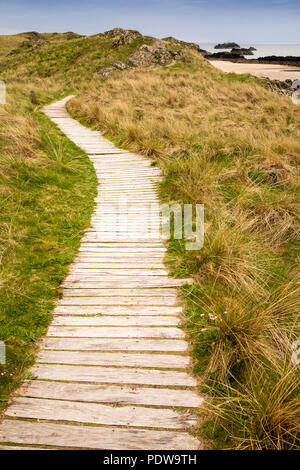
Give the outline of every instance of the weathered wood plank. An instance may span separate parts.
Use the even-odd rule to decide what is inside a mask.
[[[73,350],[96,351],[146,351],[169,352],[183,352],[187,351],[187,344],[184,340],[164,339],[124,339],[120,338],[116,339],[106,338],[81,338],[51,337],[45,337],[41,342],[42,347],[46,349]]]
[[[126,256],[115,254],[110,255],[105,253],[101,254],[102,253],[92,253],[84,252],[75,258],[74,262],[80,261],[87,263],[99,263],[103,262],[106,263],[119,263],[136,262],[140,263],[157,262],[162,262],[164,257],[160,255],[151,255],[151,257],[146,257],[142,255],[127,254]]]
[[[88,426],[79,426],[48,423],[35,423],[23,421],[19,421],[17,426],[15,420],[5,420],[0,428],[0,441],[36,445],[57,446],[61,446],[73,448],[79,448],[123,450],[164,450],[168,449],[177,450],[194,450],[198,448],[199,444],[198,440],[187,433],[181,432],[144,430]]]
[[[147,268],[145,268],[145,261],[141,260],[140,262],[136,261],[132,262],[128,261],[116,261],[110,262],[94,260],[92,261],[78,260],[73,266],[72,272],[76,272],[82,270],[89,270],[93,269],[98,272],[98,270],[102,271],[104,269],[119,269],[117,270],[132,269],[136,270],[139,269],[150,269],[163,270],[164,273],[166,273],[165,269],[162,268],[163,264],[162,262],[149,261],[147,264]]]
[[[17,446],[10,445],[4,446],[6,445],[0,445],[0,450],[9,451],[22,450],[20,451],[31,450],[50,450],[48,449],[37,447]]]
[[[116,288],[112,289],[108,289],[94,288],[96,289],[66,288],[64,289],[64,293],[67,297],[72,296],[95,296],[99,297],[104,296],[116,297],[125,296],[132,297],[136,296],[140,297],[159,296],[177,298],[177,290],[169,288],[154,288],[150,289],[144,288],[136,289],[138,288],[124,289],[119,289],[116,285]]]
[[[176,280],[170,279],[164,275],[158,275],[148,276],[146,273],[145,276],[140,275],[118,274],[118,275],[114,273],[110,274],[106,273],[99,274],[99,273],[93,275],[84,273],[70,273],[67,277],[65,282],[99,282],[100,287],[102,282],[110,282],[109,288],[116,284],[122,287],[128,283],[129,285],[134,282],[138,282],[140,287],[159,286],[157,287],[183,285],[186,283],[182,280]]]
[[[138,315],[142,316],[155,315],[162,316],[166,315],[168,316],[177,315],[182,312],[182,307],[162,306],[141,306],[143,307],[135,306],[57,306],[54,311],[54,315],[127,315]]]
[[[180,320],[175,316],[136,316],[111,316],[107,315],[103,316],[70,316],[56,315],[52,322],[52,325],[57,326],[127,326],[179,326]]]
[[[132,367],[157,368],[182,369],[189,367],[190,363],[190,358],[186,356],[170,354],[153,354],[116,353],[82,352],[76,351],[72,352],[68,351],[55,351],[43,350],[38,353],[37,360],[39,363],[81,365],[88,365]]]
[[[133,275],[146,276],[166,276],[167,272],[165,269],[156,269],[140,268],[136,269],[130,268],[126,269],[126,268],[115,267],[99,268],[89,268],[71,267],[69,271],[71,276],[76,274],[81,273],[86,276],[106,275],[119,276],[129,276]]]
[[[178,386],[195,387],[197,384],[195,379],[185,372],[160,370],[152,369],[151,372],[147,369],[129,368],[112,368],[101,366],[97,367],[91,366],[82,366],[64,365],[36,364],[32,369],[32,373],[40,379],[68,381],[123,384],[131,384],[167,386]]]
[[[167,339],[169,338],[180,339],[184,338],[184,334],[181,329],[173,327],[106,327],[74,327],[54,326],[50,325],[48,332],[48,336],[63,337],[95,337],[99,338],[103,337],[110,338],[156,338]]]
[[[45,398],[63,400],[67,398],[68,400],[98,403],[115,403],[121,405],[143,405],[194,408],[200,407],[204,400],[194,390],[184,390],[157,388],[130,386],[121,386],[93,384],[85,384],[43,381],[33,381],[27,381],[19,391],[19,395],[35,398]]]
[[[92,424],[125,426],[144,427],[175,429],[185,429],[195,426],[196,422],[196,418],[188,411],[175,411],[168,409],[148,408],[129,406],[123,406],[119,407],[106,405],[95,403],[87,403],[62,400],[41,399],[37,398],[17,397],[13,400],[7,411],[7,416],[26,418],[32,418],[45,420],[68,421]]]
[[[111,279],[109,280],[101,278],[100,279],[92,280],[75,279],[71,280],[66,279],[62,285],[65,287],[74,288],[72,287],[89,288],[112,288],[117,285],[120,288],[132,288],[155,287],[159,287],[163,288],[168,287],[176,287],[192,283],[188,280],[172,279],[165,278],[161,279],[149,278],[151,279],[133,277],[129,279]]]
[[[176,306],[178,303],[178,299],[170,297],[158,297],[160,296],[146,297],[147,296],[141,297],[137,296],[133,297],[120,296],[108,297],[103,296],[95,297],[89,297],[79,296],[77,297],[64,297],[58,301],[58,305],[120,305],[138,305],[145,306],[149,305],[153,306],[157,305],[166,306]]]

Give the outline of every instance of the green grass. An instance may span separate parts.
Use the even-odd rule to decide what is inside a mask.
[[[0,204],[1,208],[0,223],[0,339],[5,341],[7,349],[7,364],[0,366],[0,395],[1,405],[5,405],[8,395],[21,381],[25,370],[34,363],[34,355],[39,338],[45,334],[56,299],[60,296],[60,285],[77,250],[84,229],[89,226],[89,220],[92,212],[97,182],[93,167],[87,156],[64,136],[53,123],[25,100],[16,102],[12,99],[11,109],[18,105],[18,113],[23,112],[22,120],[13,112],[5,114],[0,141],[2,150],[0,150]],[[28,136],[28,123],[31,130],[31,142],[25,141]],[[9,132],[14,133],[15,140],[8,145],[10,137]]]

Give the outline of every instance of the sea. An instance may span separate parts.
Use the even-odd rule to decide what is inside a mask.
[[[295,56],[300,57],[300,43],[283,43],[279,44],[273,43],[260,44],[250,43],[238,43],[241,47],[245,48],[249,48],[251,46],[255,47],[258,50],[254,51],[254,55],[244,57],[251,59],[255,59],[260,57],[273,56],[271,55],[280,56]],[[226,49],[218,50],[214,49],[214,46],[218,43],[198,43],[200,47],[208,51],[214,53],[219,52],[226,51]],[[228,49],[229,52],[231,49]]]

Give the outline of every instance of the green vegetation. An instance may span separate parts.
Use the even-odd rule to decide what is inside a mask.
[[[19,46],[19,44],[25,41],[28,41],[30,34],[28,33],[20,33],[22,34],[10,35],[4,35],[0,36],[0,59],[4,58],[8,54],[17,47]]]
[[[202,388],[212,396],[210,410],[215,418],[206,424],[206,432],[218,440],[219,445],[244,449],[282,449],[299,448],[299,371],[291,362],[291,344],[299,335],[299,286],[297,282],[299,255],[299,215],[297,201],[299,196],[300,110],[287,99],[266,91],[257,80],[234,80],[207,65],[195,53],[191,53],[191,65],[179,64],[168,69],[136,71],[110,77],[101,88],[95,86],[69,103],[69,108],[74,115],[111,136],[124,147],[153,157],[162,167],[166,176],[160,190],[164,200],[205,205],[205,244],[201,251],[186,251],[183,241],[170,241],[167,261],[174,276],[194,276],[195,286],[183,289],[182,294],[186,300],[186,328],[192,343],[195,371],[202,380]]]
[[[129,44],[114,45],[115,37],[113,36],[102,34],[86,37],[79,36],[74,38],[67,33],[63,34],[44,34],[39,41],[30,41],[28,46],[25,45],[15,49],[13,54],[7,56],[0,60],[0,74],[6,76],[13,72],[11,79],[18,81],[41,78],[54,77],[61,81],[62,85],[67,86],[79,85],[86,81],[90,82],[93,77],[100,68],[108,66],[117,61],[123,61],[135,50],[144,43],[151,44],[152,38],[141,36],[136,38]]]
[[[7,364],[0,366],[0,406],[5,404],[9,393],[20,381],[25,370],[33,363],[35,347],[39,337],[45,334],[55,301],[60,294],[59,285],[66,275],[68,266],[75,254],[84,229],[88,226],[97,184],[93,168],[87,156],[67,139],[55,126],[30,103],[29,92],[16,87],[8,87],[8,105],[0,110],[0,272],[0,338],[5,341],[7,349]]]
[[[162,198],[167,201],[205,204],[205,245],[201,251],[186,251],[182,241],[170,241],[167,261],[174,276],[194,276],[195,284],[181,290],[186,302],[186,329],[191,341],[195,372],[202,380],[201,388],[212,399],[206,399],[212,418],[204,423],[202,430],[215,448],[266,449],[299,449],[299,371],[291,362],[291,344],[299,335],[299,288],[298,279],[300,111],[288,98],[276,95],[265,89],[265,82],[245,76],[226,75],[210,66],[193,50],[186,51],[189,60],[179,60],[171,67],[115,71],[107,80],[98,73],[101,68],[124,60],[142,44],[152,44],[154,39],[138,36],[129,43],[117,43],[114,34],[101,34],[86,38],[67,33],[63,34],[45,34],[20,47],[13,54],[0,57],[0,77],[7,82],[9,103],[1,112],[0,147],[1,209],[1,253],[0,318],[1,335],[8,343],[9,360],[1,392],[2,400],[20,379],[22,371],[32,362],[35,343],[47,326],[54,301],[59,294],[59,285],[76,250],[83,228],[87,226],[96,184],[93,171],[85,155],[67,141],[39,111],[41,104],[71,92],[82,93],[69,104],[69,109],[76,117],[101,130],[119,145],[152,157],[163,169],[166,176],[161,188]],[[33,106],[28,95],[33,90],[39,104]],[[180,47],[170,39],[170,49]]]

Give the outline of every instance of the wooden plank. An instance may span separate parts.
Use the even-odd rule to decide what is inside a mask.
[[[133,242],[141,242],[146,240],[150,241],[151,240],[153,241],[158,240],[162,242],[165,238],[166,237],[158,236],[138,236],[140,237],[135,236],[131,236],[127,233],[124,235],[117,236],[113,234],[108,235],[104,233],[97,233],[94,237],[93,234],[89,234],[85,235],[82,239],[83,242],[105,242],[112,241],[121,242],[128,239],[132,241]]]
[[[184,432],[160,431],[102,427],[70,425],[49,423],[35,423],[23,421],[18,421],[18,427],[14,420],[5,420],[0,428],[0,441],[36,445],[55,446],[75,448],[80,448],[118,450],[164,450],[168,449],[177,450],[194,450],[199,447],[199,443],[197,439]]]
[[[95,351],[146,351],[169,352],[183,352],[187,351],[187,344],[184,340],[164,339],[135,339],[87,338],[81,338],[51,337],[45,337],[41,342],[41,346],[45,349],[74,350]]]
[[[144,246],[146,247],[130,245],[132,246],[111,246],[110,244],[106,246],[102,246],[98,242],[94,243],[82,243],[78,251],[90,252],[92,251],[96,253],[105,254],[105,253],[109,255],[113,254],[116,256],[130,256],[130,253],[135,254],[140,254],[138,255],[144,254],[148,256],[157,255],[166,253],[166,249],[162,247],[161,248],[157,247],[152,247]]]
[[[65,297],[58,300],[58,305],[111,305],[138,305],[145,306],[149,305],[174,306],[178,304],[178,299],[170,297],[159,297],[155,296],[151,297],[142,296],[142,297],[137,296],[133,297],[120,296],[108,297],[103,296],[97,297],[86,297],[83,296],[79,297]]]
[[[64,282],[96,282],[103,287],[102,283],[107,282],[111,282],[107,287],[112,287],[117,283],[122,287],[127,284],[131,288],[130,283],[138,283],[138,285],[143,287],[156,286],[160,287],[167,286],[177,286],[185,284],[187,282],[184,280],[177,280],[171,279],[164,275],[158,275],[148,276],[146,273],[145,276],[124,274],[122,275],[110,274],[106,273],[100,274],[98,273],[94,275],[82,273],[76,273],[72,274],[69,274]]]
[[[140,268],[136,269],[130,268],[126,269],[126,268],[115,267],[99,268],[81,268],[73,267],[69,269],[70,275],[75,275],[78,273],[82,273],[87,276],[89,275],[93,276],[94,275],[101,275],[126,276],[130,275],[149,276],[166,276],[167,272],[165,269],[155,269]]]
[[[54,326],[50,325],[48,332],[48,336],[65,337],[95,337],[99,338],[103,337],[110,338],[157,338],[166,339],[170,338],[179,339],[184,338],[184,334],[182,330],[174,327],[107,327],[74,327]]]
[[[134,277],[129,279],[114,279],[110,278],[109,280],[104,278],[88,280],[76,279],[71,280],[67,278],[62,284],[63,287],[70,288],[78,287],[83,288],[112,288],[117,285],[120,288],[135,288],[158,287],[162,288],[171,287],[176,287],[181,286],[187,284],[192,284],[189,279],[183,280],[179,279],[163,278],[156,279],[152,277],[147,279],[143,278]]]
[[[56,315],[51,324],[55,326],[118,326],[177,326],[180,321],[176,316],[128,316],[111,316],[107,315],[103,316],[70,316]]]
[[[173,429],[186,429],[195,426],[196,422],[196,418],[188,411],[174,411],[169,409],[149,408],[144,407],[124,406],[119,407],[94,403],[85,403],[63,400],[40,399],[36,398],[18,397],[13,399],[12,403],[9,407],[6,414],[11,417],[32,418],[45,420],[68,421],[92,424],[143,427]]]
[[[70,296],[107,296],[113,297],[118,296],[127,296],[131,297],[136,296],[140,297],[159,296],[177,298],[177,291],[174,287],[173,289],[169,288],[148,288],[133,289],[135,288],[127,289],[120,289],[116,287],[115,289],[98,289],[100,288],[93,289],[89,289],[73,288],[75,289],[65,288],[64,292],[67,297]]]
[[[84,352],[76,351],[72,352],[68,351],[55,351],[43,350],[38,353],[37,362],[42,363],[60,364],[112,366],[131,367],[180,369],[184,369],[190,365],[190,358],[186,356],[170,354],[153,354],[115,353]]]
[[[9,445],[5,446],[6,445],[0,445],[0,450],[9,451],[14,451],[19,450],[23,451],[28,450],[50,450],[48,449],[36,447],[18,446]]]
[[[96,367],[92,366],[54,365],[46,364],[36,364],[31,370],[33,374],[39,379],[67,381],[104,383],[125,384],[168,386],[179,386],[194,387],[198,384],[195,379],[187,373],[179,371],[169,371],[165,370],[147,369],[108,367],[100,366]]]
[[[192,390],[185,390],[143,387],[133,386],[121,386],[93,384],[85,384],[43,381],[27,381],[19,391],[19,395],[34,398],[44,398],[64,400],[67,396],[68,400],[98,403],[107,403],[123,405],[140,405],[194,408],[200,407],[203,402],[203,398],[196,392]]]
[[[150,261],[150,260],[146,261],[142,259],[138,260],[135,259],[132,261],[124,259],[115,259],[109,260],[103,259],[89,258],[76,259],[75,262],[76,269],[80,267],[84,269],[89,268],[87,269],[110,268],[117,268],[121,269],[126,268],[132,268],[134,269],[144,267],[147,262],[147,268],[151,269],[164,267],[164,264],[161,262]]]
[[[79,261],[91,263],[97,262],[114,263],[124,263],[131,262],[146,263],[154,261],[155,262],[163,262],[164,256],[158,255],[154,255],[154,254],[149,257],[142,255],[136,255],[132,253],[128,254],[125,256],[117,254],[97,253],[98,252],[93,253],[87,252],[82,252],[75,258],[74,262]]]
[[[54,315],[112,315],[136,315],[145,316],[152,315],[165,316],[176,315],[182,312],[182,307],[171,307],[161,306],[143,306],[142,308],[137,306],[70,306],[57,306],[54,311]]]

